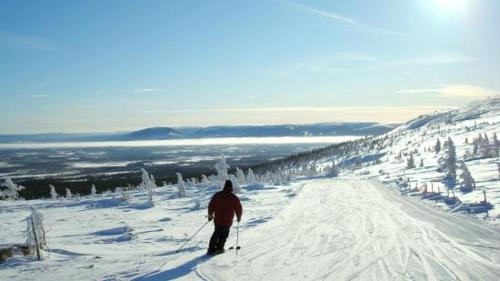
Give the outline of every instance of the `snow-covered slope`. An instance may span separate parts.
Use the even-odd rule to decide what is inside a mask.
[[[485,156],[480,146],[475,154],[474,141],[480,134],[484,141],[486,135],[489,139],[489,149],[499,152],[500,142],[494,143],[493,136],[500,134],[500,97],[473,102],[463,107],[447,112],[438,112],[420,117],[403,124],[387,134],[364,142],[358,143],[354,151],[345,155],[333,155],[320,160],[320,167],[325,167],[330,164],[332,160],[347,168],[346,174],[361,174],[380,175],[380,179],[396,186],[407,194],[408,188],[403,186],[409,182],[412,190],[440,192],[445,195],[455,196],[464,204],[470,204],[482,202],[486,193],[487,202],[491,203],[494,208],[487,213],[482,213],[478,215],[494,223],[500,223],[500,159],[497,154]],[[439,138],[442,148],[449,137],[453,139],[456,149],[457,167],[462,161],[467,166],[476,184],[476,189],[471,192],[460,192],[462,170],[457,168],[457,183],[454,189],[447,189],[442,181],[446,173],[439,169],[439,158],[443,157],[443,149],[438,153],[434,147]],[[455,204],[448,206],[440,200],[433,200],[440,206],[447,208],[453,208],[460,207]],[[410,155],[414,157],[415,168],[409,168],[407,164]],[[472,211],[474,214],[474,209],[467,208],[458,210]],[[423,195],[414,192],[408,195]]]
[[[299,181],[284,187],[253,185],[245,186],[240,194],[244,208],[243,219],[239,228],[240,251],[228,250],[224,254],[210,258],[204,255],[213,226],[209,223],[182,251],[176,252],[193,233],[205,224],[205,200],[197,207],[197,200],[207,198],[203,191],[192,189],[188,191],[189,198],[176,198],[172,187],[162,187],[155,191],[155,207],[145,204],[147,195],[138,191],[130,192],[128,201],[122,201],[109,195],[70,200],[37,200],[21,202],[3,202],[0,214],[2,243],[21,243],[27,206],[36,206],[45,216],[46,237],[50,250],[41,262],[18,257],[0,264],[0,280],[7,280],[433,280],[494,280],[500,273],[500,252],[497,245],[500,240],[500,233],[491,226],[464,216],[445,213],[426,206],[419,200],[407,200],[375,181],[342,178],[338,179],[314,179]],[[237,229],[234,225],[225,247],[235,246]]]

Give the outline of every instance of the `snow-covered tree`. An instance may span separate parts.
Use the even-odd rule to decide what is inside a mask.
[[[488,158],[492,157],[496,157],[495,145],[491,142],[490,141],[488,136],[485,132],[485,134],[484,138],[482,138],[478,139],[478,153],[483,157]]]
[[[455,187],[456,181],[456,151],[455,146],[453,141],[450,136],[444,144],[444,151],[441,152],[441,156],[438,160],[439,165],[439,169],[446,174],[443,180],[446,186],[451,189]]]
[[[201,181],[201,185],[205,187],[209,186],[211,184],[209,179],[208,179],[206,175],[203,174],[201,177],[202,178]]]
[[[178,178],[177,186],[178,190],[178,196],[181,197],[186,197],[186,188],[185,183],[184,181],[181,173],[176,173]]]
[[[256,179],[254,174],[251,168],[249,168],[247,172],[247,174],[246,179],[248,184],[254,184],[256,183]]]
[[[466,165],[465,162],[461,161],[460,166],[461,173],[459,176],[461,180],[460,183],[460,190],[463,192],[470,192],[474,190],[475,188],[475,181],[471,175],[471,174]]]
[[[228,170],[230,167],[226,162],[224,155],[222,155],[220,160],[215,164],[215,168],[217,172],[217,180],[222,183],[229,179]]]
[[[30,206],[31,214],[27,219],[26,242],[29,248],[30,255],[37,256],[37,260],[41,260],[41,255],[40,251],[43,249],[47,249],[44,227],[43,226],[43,215],[37,210],[33,207]]]
[[[94,183],[91,187],[91,196],[94,197],[96,196],[97,191],[95,186]]]
[[[329,168],[327,172],[326,176],[331,177],[337,177],[339,173],[338,168],[335,162],[336,161],[332,161],[332,165]]]
[[[142,181],[140,185],[141,187],[141,189],[145,189],[147,191],[148,197],[149,202],[152,203],[153,201],[153,189],[157,187],[155,183],[153,175],[150,175],[145,169],[141,169],[142,173]]]
[[[66,197],[65,195],[66,199],[71,199],[72,198],[72,194],[70,190],[70,189],[67,188],[65,189],[66,193]]]
[[[240,168],[236,168],[236,177],[239,183],[241,184],[245,184],[247,180],[246,179],[244,172]]]
[[[441,149],[441,142],[439,138],[437,138],[437,140],[435,144],[434,149],[434,150],[437,155],[440,151]]]
[[[496,132],[494,132],[493,135],[492,139],[492,143],[494,155],[494,157],[496,157],[500,156],[500,141],[498,140]]]
[[[20,197],[19,196],[18,192],[25,189],[25,187],[24,186],[15,184],[10,178],[6,178],[5,181],[4,186],[8,187],[7,188],[6,190],[2,191],[1,195],[3,199],[4,198],[9,199],[16,200]]]
[[[58,197],[58,195],[56,191],[55,186],[51,185],[49,185],[50,189],[50,194],[52,199],[57,199]]]
[[[129,197],[124,188],[118,187],[114,189],[113,198],[118,198],[123,201],[128,201],[129,199]]]
[[[233,185],[233,192],[236,193],[240,193],[241,191],[241,187],[239,182],[236,176],[232,174],[230,175],[230,179]]]
[[[407,160],[407,169],[412,169],[416,167],[415,165],[415,161],[413,155],[414,154],[410,154],[409,158]]]

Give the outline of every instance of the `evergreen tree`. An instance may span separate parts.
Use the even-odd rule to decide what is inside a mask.
[[[329,169],[327,173],[327,176],[330,177],[337,177],[339,173],[337,166],[335,163],[335,161],[332,161],[332,164]]]
[[[184,181],[182,177],[181,173],[176,173],[178,178],[177,186],[178,190],[178,196],[182,198],[182,197],[186,197],[186,189]]]
[[[49,185],[50,189],[50,194],[52,199],[57,199],[58,197],[58,195],[56,191],[55,186],[51,185]]]
[[[202,186],[206,187],[210,185],[210,181],[207,177],[207,176],[203,174],[201,177],[202,177],[202,178],[201,182]]]
[[[4,186],[6,186],[8,188],[2,192],[1,193],[2,198],[16,200],[20,197],[19,196],[18,192],[25,189],[25,187],[24,186],[15,184],[10,178],[6,178],[5,181]]]
[[[94,197],[96,196],[97,191],[95,185],[93,184],[91,188],[91,196]]]
[[[442,151],[441,156],[438,160],[439,164],[439,169],[447,174],[446,175],[443,180],[446,186],[450,189],[454,188],[456,184],[456,151],[455,146],[453,141],[450,136],[444,144],[444,151]]]
[[[435,145],[434,148],[435,153],[438,154],[440,152],[441,148],[441,143],[439,138],[438,137]]]
[[[241,184],[245,184],[246,182],[246,178],[244,172],[240,168],[236,168],[236,177],[239,183]]]
[[[414,154],[410,154],[409,158],[407,160],[407,169],[411,169],[415,168],[415,161],[413,155]]]
[[[248,185],[249,184],[254,184],[256,183],[256,179],[254,174],[251,168],[249,168],[247,172],[247,177],[246,177]]]
[[[460,190],[465,193],[466,192],[470,192],[474,190],[475,188],[475,182],[472,176],[465,163],[463,160],[460,164],[460,168],[461,172],[460,176],[459,176],[461,180],[460,183]]]
[[[70,189],[67,188],[65,189],[66,193],[66,197],[65,195],[66,199],[71,199],[72,198],[72,194],[70,190]]]
[[[148,199],[149,203],[153,203],[153,194],[154,188],[156,188],[157,187],[155,183],[154,176],[149,174],[146,170],[142,168],[141,170],[142,174],[142,180],[139,186],[141,190],[146,190],[148,197]]]
[[[236,176],[232,174],[230,175],[230,179],[233,185],[233,192],[236,193],[240,193],[241,191],[241,187],[239,182]]]
[[[222,155],[220,160],[215,164],[215,168],[217,172],[217,178],[220,183],[224,183],[225,181],[229,179],[228,170],[230,167],[226,162],[224,155]]]
[[[493,135],[492,142],[494,154],[494,157],[496,157],[500,156],[500,141],[498,140],[496,132],[494,132]]]

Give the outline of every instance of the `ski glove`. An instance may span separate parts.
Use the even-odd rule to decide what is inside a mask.
[[[213,218],[213,216],[211,215],[208,216],[208,221],[211,221]]]

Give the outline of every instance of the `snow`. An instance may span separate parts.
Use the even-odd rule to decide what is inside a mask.
[[[243,186],[240,195],[244,209],[243,219],[239,228],[240,251],[228,250],[225,254],[210,258],[204,256],[213,225],[209,224],[180,252],[175,252],[191,235],[205,223],[206,210],[193,208],[200,191],[194,188],[187,190],[188,198],[177,198],[175,186],[166,186],[155,189],[154,206],[146,206],[147,192],[131,191],[127,202],[108,195],[66,200],[1,201],[0,213],[0,244],[20,243],[25,225],[21,220],[29,215],[29,206],[34,206],[43,214],[47,242],[50,252],[44,252],[42,262],[20,257],[12,258],[0,265],[0,280],[173,280],[299,280],[440,280],[451,279],[474,280],[494,280],[500,273],[499,230],[468,217],[446,213],[415,200],[402,197],[376,181],[343,177],[338,179],[314,179],[295,182],[288,186]],[[236,228],[234,224],[225,249],[235,245]],[[201,199],[205,201],[220,187],[212,186],[204,190],[208,195]]]
[[[457,162],[464,161],[476,183],[476,189],[469,193],[464,193],[459,190],[459,183],[455,190],[456,197],[466,204],[478,203],[483,200],[483,190],[486,191],[487,201],[495,207],[487,213],[476,214],[480,219],[484,219],[493,224],[500,224],[500,175],[497,166],[500,162],[500,156],[487,158],[481,156],[467,157],[467,152],[473,149],[472,140],[480,134],[487,134],[491,140],[494,133],[500,133],[500,97],[478,101],[449,112],[443,112],[426,115],[411,121],[395,129],[386,135],[378,137],[382,146],[373,148],[361,147],[357,153],[353,153],[346,156],[334,156],[318,160],[318,167],[324,167],[334,161],[339,164],[340,168],[348,166],[344,174],[363,175],[361,174],[378,175],[380,170],[384,173],[378,177],[383,181],[400,189],[398,178],[410,179],[412,188],[425,185],[432,186],[435,190],[439,189],[446,194],[446,188],[443,183],[445,173],[437,171],[439,167],[438,161],[440,154],[433,151],[438,137],[441,141],[442,147],[449,136],[455,144]],[[407,169],[407,160],[412,153],[416,164],[423,160],[424,166]],[[359,160],[362,164],[358,167],[353,167],[353,163]],[[439,206],[449,210],[448,207],[438,202]],[[374,163],[376,159],[380,159],[380,163]],[[458,168],[457,174],[463,172]],[[470,143],[465,143],[466,137]],[[397,158],[402,153],[402,159]],[[428,203],[437,204],[433,201]]]
[[[29,201],[0,201],[0,245],[24,243],[25,218],[29,216],[31,207],[35,207],[43,216],[48,252],[43,251],[43,261],[35,261],[31,258],[16,256],[0,264],[0,280],[314,280],[497,280],[500,273],[500,211],[499,157],[466,156],[466,152],[472,149],[472,139],[480,134],[500,133],[500,98],[480,101],[456,110],[431,114],[411,121],[378,138],[381,144],[370,147],[360,145],[342,155],[332,155],[303,164],[300,168],[310,178],[295,178],[283,185],[261,184],[242,185],[239,194],[244,209],[239,231],[240,251],[229,250],[224,254],[209,258],[205,254],[213,226],[206,222],[206,208],[210,196],[222,188],[207,182],[197,185],[186,183],[185,197],[179,197],[177,184],[153,188],[153,204],[149,203],[148,192],[139,189],[79,198],[42,199]],[[488,212],[472,215],[454,212],[462,206],[448,206],[443,201],[424,198],[423,187],[447,195],[442,180],[446,174],[438,171],[438,154],[432,151],[438,137],[443,144],[450,137],[455,144],[457,162],[464,161],[476,184],[476,190],[462,194],[458,185],[454,192],[463,205],[483,201],[483,191],[494,208]],[[275,182],[272,177],[293,175],[281,166],[274,174],[256,175],[257,181]],[[318,170],[328,172],[333,162],[339,169],[339,178],[318,177]],[[236,244],[236,223],[226,244],[226,249]],[[423,160],[424,165],[408,169],[406,159],[412,154],[416,164]],[[200,228],[200,232],[180,252],[176,251]],[[401,184],[410,179],[411,188],[421,188],[410,192]]]

